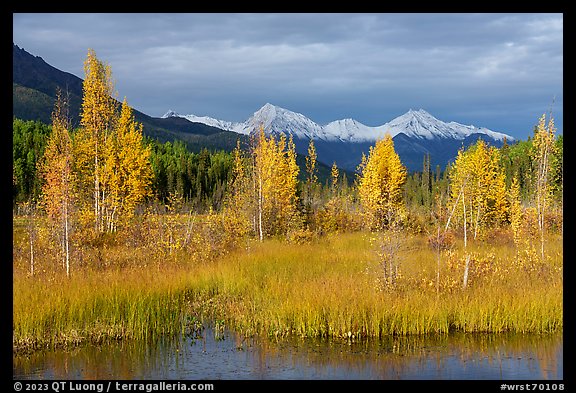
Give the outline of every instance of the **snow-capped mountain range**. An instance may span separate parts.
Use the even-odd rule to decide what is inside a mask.
[[[382,125],[373,127],[367,126],[353,119],[337,120],[321,126],[302,114],[298,113],[267,103],[244,122],[233,122],[215,119],[208,116],[182,115],[170,110],[161,117],[181,117],[193,122],[201,123],[222,129],[248,135],[257,131],[262,125],[266,134],[293,134],[298,153],[306,154],[309,139],[314,139],[318,152],[318,160],[330,165],[334,162],[346,169],[354,169],[359,162],[362,152],[367,153],[368,147],[388,132],[393,137],[397,152],[409,168],[417,170],[421,166],[424,153],[430,153],[433,163],[443,165],[456,155],[457,149],[463,145],[468,145],[481,138],[492,144],[501,145],[505,139],[513,143],[514,138],[503,133],[471,125],[465,125],[452,121],[448,123],[438,119],[422,109],[412,110]]]
[[[393,137],[402,132],[407,136],[422,139],[449,138],[462,140],[474,133],[484,134],[496,140],[501,141],[506,137],[511,142],[514,138],[503,133],[493,131],[483,127],[478,128],[472,125],[465,125],[455,122],[447,123],[437,119],[429,113],[422,109],[416,111],[411,109],[406,113],[385,124],[373,127],[367,126],[353,119],[336,120],[325,125],[320,125],[301,114],[267,103],[257,111],[245,122],[233,122],[215,119],[207,116],[187,115],[182,115],[170,110],[161,118],[174,117],[182,117],[192,122],[196,122],[243,134],[249,134],[257,130],[262,124],[266,133],[290,133],[296,138],[357,143],[362,142],[373,142],[383,137],[386,131]]]

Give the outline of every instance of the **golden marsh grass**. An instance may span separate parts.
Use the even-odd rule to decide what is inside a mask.
[[[424,235],[406,235],[400,253],[400,275],[394,289],[379,285],[379,261],[369,234],[359,232],[324,237],[305,244],[296,245],[277,240],[249,243],[248,247],[212,260],[190,260],[184,252],[164,261],[151,261],[149,253],[119,245],[100,251],[104,260],[123,260],[122,267],[107,262],[106,268],[76,268],[69,280],[60,272],[48,272],[31,277],[27,274],[24,253],[14,259],[13,326],[13,346],[15,351],[49,348],[86,342],[97,343],[105,340],[134,339],[144,340],[184,333],[192,316],[206,324],[217,321],[245,335],[357,338],[375,338],[391,335],[461,332],[487,332],[548,333],[561,331],[563,326],[562,238],[551,235],[547,250],[549,257],[545,263],[531,260],[519,262],[513,244],[488,241],[469,245],[473,262],[468,289],[461,288],[463,251],[461,243],[456,242],[452,250],[441,254],[439,289],[436,285],[437,253],[428,247]]]

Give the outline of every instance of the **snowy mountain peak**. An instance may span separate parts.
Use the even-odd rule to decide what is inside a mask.
[[[411,109],[408,112],[392,120],[381,127],[389,131],[392,136],[402,133],[410,137],[421,139],[429,139],[446,138],[462,140],[474,133],[486,134],[496,140],[501,140],[505,137],[510,141],[515,139],[505,134],[492,131],[486,128],[478,128],[474,126],[467,126],[454,122],[446,123],[436,118],[425,110],[421,109],[415,111]]]
[[[439,120],[423,109],[420,109],[416,110],[410,109],[408,112],[402,115],[395,119],[414,119],[417,121],[425,123],[430,123],[439,122]]]
[[[165,114],[160,117],[162,118],[177,117],[181,117],[178,113],[170,109],[165,113]]]
[[[369,127],[351,118],[347,118],[340,120],[334,121],[327,124],[323,127],[324,131],[328,138],[333,140],[335,139],[347,142],[367,142],[374,141],[380,138],[384,135],[384,132],[377,127]]]
[[[269,128],[274,121],[278,115],[283,115],[282,107],[280,108],[268,103],[267,103],[253,114],[252,118],[254,121],[258,121],[263,125],[265,130]]]
[[[425,110],[421,108],[417,110],[410,108],[408,112],[406,113],[419,114],[425,116],[431,116],[430,113]]]
[[[262,106],[259,111],[264,110],[275,110],[276,108],[283,109],[283,108],[278,107],[270,103],[267,103]]]
[[[267,134],[277,134],[281,133],[290,134],[297,138],[306,139],[324,139],[322,127],[305,116],[301,114],[267,103],[261,108],[255,112],[253,116],[246,121],[242,133],[249,134],[258,131],[262,126]]]

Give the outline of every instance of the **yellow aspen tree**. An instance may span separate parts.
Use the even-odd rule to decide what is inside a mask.
[[[338,167],[337,167],[335,162],[333,162],[333,164],[331,168],[331,192],[334,197],[337,193],[337,188],[339,177],[339,172]]]
[[[231,177],[228,183],[227,192],[224,199],[224,206],[223,211],[226,218],[224,221],[225,228],[229,235],[241,238],[245,237],[250,231],[250,218],[254,211],[253,202],[250,187],[252,183],[248,176],[250,172],[248,171],[246,160],[242,153],[239,139],[233,153],[234,158]]]
[[[505,225],[508,215],[510,206],[508,202],[508,195],[506,185],[506,177],[504,168],[500,163],[500,152],[496,147],[491,147],[491,162],[492,174],[490,178],[491,184],[487,197],[488,201],[487,218],[488,223],[497,226]]]
[[[307,182],[309,185],[313,184],[317,182],[317,155],[313,139],[310,139],[308,149],[308,153],[306,157]]]
[[[316,196],[317,182],[317,155],[313,139],[310,139],[305,163],[307,175],[306,182],[306,186],[303,194],[306,219],[308,223],[312,221],[312,219],[316,212],[317,208],[317,200]]]
[[[503,224],[506,218],[508,206],[507,200],[504,169],[500,162],[500,157],[499,150],[494,147],[488,147],[486,143],[480,139],[471,153],[469,157],[472,176],[475,182],[470,190],[471,196],[470,200],[471,204],[470,209],[471,221],[474,227],[474,240],[478,237],[482,228],[492,224]]]
[[[295,146],[292,138],[287,142],[284,134],[282,133],[277,143],[273,136],[267,137],[261,127],[254,150],[254,172],[255,179],[254,183],[255,190],[254,194],[257,200],[256,207],[256,220],[259,239],[262,241],[265,236],[276,234],[285,233],[297,215],[297,178],[299,170],[296,160]]]
[[[450,187],[450,199],[448,206],[452,211],[447,224],[447,228],[453,215],[456,212],[456,221],[462,224],[466,260],[463,279],[463,288],[467,288],[470,259],[470,255],[467,253],[468,231],[472,231],[475,240],[487,225],[496,223],[501,224],[506,219],[508,207],[504,169],[500,163],[499,149],[488,147],[484,141],[480,139],[477,143],[466,150],[460,149],[455,161],[449,171]]]
[[[448,207],[451,211],[447,224],[447,228],[450,224],[453,217],[456,224],[463,224],[464,227],[469,218],[464,212],[466,205],[471,196],[469,183],[473,182],[470,167],[470,161],[463,148],[458,151],[455,161],[450,165],[449,172],[449,182],[450,188],[449,195]],[[467,235],[467,231],[464,231],[464,238],[466,241]]]
[[[406,179],[406,169],[402,164],[399,157],[395,152],[392,137],[387,133],[384,138],[376,142],[376,145],[371,147],[367,158],[363,160],[361,167],[362,171],[359,178],[358,190],[361,203],[367,218],[367,222],[372,228],[379,229],[385,228],[402,215],[404,209],[402,197],[402,186]]]
[[[119,213],[118,209],[121,202],[120,196],[121,190],[119,167],[119,154],[120,146],[114,131],[111,130],[101,147],[102,154],[99,171],[99,184],[101,196],[98,200],[102,222],[102,226],[101,231],[106,232],[114,232],[115,228],[116,218]]]
[[[365,216],[367,225],[373,230],[382,231],[378,244],[378,254],[382,268],[383,278],[382,283],[387,287],[395,286],[399,273],[399,251],[402,245],[402,241],[399,232],[399,226],[405,213],[405,209],[402,198],[402,186],[406,180],[406,169],[402,164],[399,157],[395,152],[392,137],[387,133],[383,139],[379,140],[370,149],[368,157],[363,156],[360,166],[361,172],[359,176],[358,187],[358,193]]]
[[[334,161],[330,172],[329,195],[329,200],[324,205],[322,214],[321,230],[329,232],[338,232],[342,225],[342,220],[344,216],[344,212],[347,211],[347,194],[341,195],[340,189],[338,185],[339,177],[339,171],[335,162]]]
[[[296,158],[297,157],[296,150],[292,135],[290,135],[285,153],[283,155],[283,159],[285,162],[286,171],[279,175],[286,177],[286,187],[284,191],[282,203],[284,215],[284,221],[291,229],[294,225],[299,226],[297,204],[298,203],[297,190],[299,169]]]
[[[517,176],[514,176],[511,183],[510,189],[508,195],[509,200],[510,224],[512,229],[514,242],[517,248],[521,243],[521,231],[523,218],[523,214],[520,197],[520,188]]]
[[[125,99],[122,105],[121,114],[115,136],[117,143],[120,147],[119,152],[118,168],[117,168],[119,183],[117,188],[119,195],[115,195],[120,201],[120,212],[124,220],[128,220],[132,218],[138,205],[145,201],[146,197],[152,196],[151,186],[153,178],[153,172],[150,160],[151,152],[151,147],[145,145],[143,139],[143,128],[142,124],[135,121],[132,110],[128,105]]]
[[[42,188],[43,205],[50,220],[56,229],[61,240],[63,263],[68,277],[70,274],[70,247],[71,217],[73,209],[75,176],[73,171],[72,158],[72,144],[69,132],[70,125],[67,113],[68,100],[64,98],[58,88],[56,102],[52,117],[52,132],[49,137],[44,154],[44,158],[40,170],[45,182]]]
[[[549,175],[552,155],[554,151],[555,131],[554,118],[550,116],[547,124],[545,113],[540,117],[533,140],[533,147],[531,154],[536,165],[536,177],[535,198],[540,236],[541,246],[541,258],[544,262],[544,256],[545,215],[550,201],[550,182]]]
[[[108,232],[115,232],[119,221],[126,222],[133,217],[136,207],[151,195],[151,186],[153,175],[150,159],[151,149],[143,144],[142,133],[142,125],[135,121],[132,111],[125,98],[121,108],[120,117],[105,143],[104,165],[102,170],[101,181],[106,193],[102,199],[105,227]]]
[[[114,88],[112,80],[111,67],[105,64],[97,58],[94,50],[89,49],[84,64],[85,78],[83,84],[83,97],[80,123],[82,127],[79,134],[78,156],[80,172],[83,175],[81,179],[85,193],[91,194],[94,228],[98,232],[104,231],[103,200],[106,196],[106,190],[102,188],[101,175],[103,164],[104,147],[109,134],[113,127],[116,111],[116,105],[113,95]]]
[[[273,137],[269,138],[272,155],[272,159],[275,164],[271,171],[269,200],[271,209],[270,215],[271,227],[275,234],[279,234],[286,233],[291,225],[296,211],[296,194],[298,167],[296,163],[296,158],[295,147],[291,136],[287,142],[285,134],[281,134],[277,143]]]
[[[459,218],[463,226],[463,234],[465,258],[465,264],[463,276],[463,288],[467,288],[469,270],[471,257],[467,250],[468,228],[468,216],[466,210],[467,203],[474,198],[470,191],[470,186],[473,182],[472,176],[471,163],[469,156],[464,153],[464,149],[462,147],[458,152],[456,159],[450,168],[449,174],[450,184],[450,198],[449,205],[452,211],[448,220],[446,228],[450,225],[451,217],[456,213],[456,222]],[[470,212],[470,208],[467,210]]]
[[[306,203],[308,206],[312,205],[312,200],[313,188],[317,181],[317,165],[316,163],[317,159],[317,155],[313,139],[310,139],[306,160],[307,182],[306,180],[307,198]]]
[[[469,168],[472,174],[473,181],[469,190],[469,207],[470,221],[473,228],[473,238],[476,239],[478,235],[480,227],[484,222],[484,218],[487,208],[487,200],[486,196],[490,186],[489,178],[492,170],[489,166],[489,159],[487,147],[484,141],[480,139],[474,149],[468,157],[469,161]]]
[[[268,145],[268,141],[264,133],[263,127],[261,127],[256,141],[256,145],[254,149],[254,172],[257,203],[256,218],[259,239],[262,243],[265,231],[264,224],[265,190],[267,175],[267,166],[272,165],[270,161],[270,155]]]
[[[288,163],[285,158],[287,144],[286,135],[282,132],[277,143],[273,137],[270,137],[272,159],[275,164],[270,173],[269,192],[270,197],[268,199],[271,207],[271,211],[269,215],[269,219],[271,223],[270,227],[276,235],[284,232],[287,225],[287,221],[289,206],[289,184],[290,179],[287,175],[289,170]]]
[[[233,152],[233,157],[234,157],[232,170],[232,174],[228,188],[232,197],[237,198],[241,197],[245,193],[247,180],[247,173],[242,153],[240,146],[240,140],[238,140],[235,148]]]
[[[493,147],[488,147],[484,140],[479,140],[476,145],[472,146],[466,150],[460,149],[454,163],[451,168],[449,177],[450,181],[450,196],[449,207],[457,212],[457,220],[465,221],[476,240],[483,230],[488,225],[504,224],[508,213],[508,205],[504,169],[500,162],[499,150]],[[465,197],[465,205],[461,205],[461,197]],[[468,211],[464,214],[464,208]],[[464,233],[465,238],[468,233]]]

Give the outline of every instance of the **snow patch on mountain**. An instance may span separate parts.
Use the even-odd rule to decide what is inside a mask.
[[[245,123],[233,122],[221,120],[206,116],[197,116],[192,114],[188,115],[181,115],[174,111],[170,109],[161,118],[176,117],[180,117],[188,120],[191,122],[202,123],[211,126],[219,128],[224,130],[237,132],[242,134],[245,127]]]

